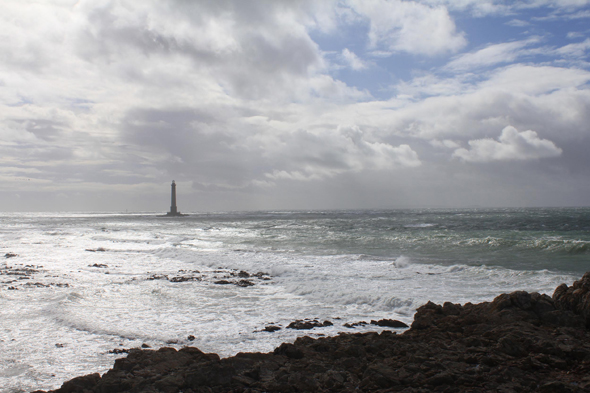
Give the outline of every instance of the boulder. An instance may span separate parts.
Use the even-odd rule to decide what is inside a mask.
[[[297,320],[295,321],[290,323],[287,327],[288,329],[305,330],[309,330],[318,327],[332,326],[333,324],[332,322],[328,321],[320,322],[317,320]]]
[[[574,282],[570,288],[565,283],[556,288],[553,294],[552,299],[557,309],[561,310],[572,311],[573,313],[582,317],[586,327],[590,329],[590,271],[584,274],[581,280]]]
[[[409,326],[403,322],[399,321],[400,320],[386,319],[382,319],[378,321],[372,320],[371,319],[371,324],[374,325],[385,327],[402,328],[408,328]]]

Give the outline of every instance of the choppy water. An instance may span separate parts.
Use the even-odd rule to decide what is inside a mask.
[[[146,344],[152,347],[194,345],[205,351],[227,356],[244,351],[269,351],[282,342],[294,340],[298,335],[332,335],[342,331],[382,330],[372,326],[347,329],[342,324],[390,317],[411,323],[415,309],[427,301],[486,302],[501,293],[520,289],[550,293],[562,282],[571,283],[590,268],[590,208],[571,209],[421,210],[312,212],[275,212],[195,214],[188,217],[166,218],[150,214],[68,214],[54,213],[0,214],[0,255],[17,254],[13,257],[0,257],[0,393],[58,388],[64,380],[92,372],[105,372],[119,355],[108,353],[112,349],[137,347]],[[305,318],[333,321],[334,326],[305,331],[284,329],[291,321]],[[284,328],[274,333],[259,331],[272,322]],[[238,287],[239,280],[248,280],[253,286]],[[254,276],[240,278],[240,270]],[[231,284],[215,284],[223,279]]]

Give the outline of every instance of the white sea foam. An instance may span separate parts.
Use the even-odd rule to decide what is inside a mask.
[[[407,268],[411,263],[410,259],[407,257],[402,255],[402,256],[399,257],[395,259],[394,264],[395,267],[398,268]]]

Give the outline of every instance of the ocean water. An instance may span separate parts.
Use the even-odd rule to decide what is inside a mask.
[[[268,351],[299,336],[335,335],[339,332],[379,331],[385,328],[370,325],[349,329],[343,324],[389,318],[411,323],[415,309],[429,300],[439,303],[446,301],[458,303],[489,301],[501,293],[522,290],[551,294],[557,285],[574,281],[590,268],[590,208],[508,209],[270,212],[197,214],[173,218],[160,217],[155,213],[130,214],[82,213],[0,213],[0,392],[9,393],[58,388],[64,380],[94,372],[105,372],[121,354],[110,353],[115,349],[190,345],[225,356],[247,351]],[[285,328],[291,321],[307,318],[331,321],[334,325],[302,331]],[[262,330],[272,324],[283,328],[273,334]]]

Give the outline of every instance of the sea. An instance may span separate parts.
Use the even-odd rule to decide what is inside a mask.
[[[129,349],[191,346],[226,357],[240,352],[269,351],[300,336],[322,337],[346,333],[388,330],[404,331],[370,324],[371,320],[396,319],[411,324],[416,309],[428,301],[460,303],[490,301],[498,294],[520,290],[550,294],[561,282],[570,285],[590,269],[590,208],[539,208],[531,209],[447,209],[235,212],[195,213],[182,217],[165,217],[155,213],[0,213],[0,393],[12,393],[54,389],[75,376],[105,372]],[[332,323],[309,330],[288,329],[290,322],[306,319]],[[281,328],[275,332],[266,331],[269,326]]]

